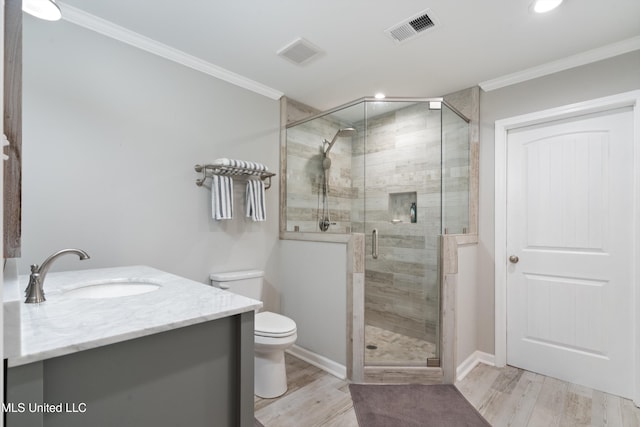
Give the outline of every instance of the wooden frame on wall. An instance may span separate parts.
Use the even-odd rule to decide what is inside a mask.
[[[5,0],[4,29],[4,76],[3,81],[4,117],[3,130],[10,144],[2,153],[8,155],[8,160],[4,162],[3,221],[3,250],[4,258],[16,258],[21,256],[21,175],[22,141],[22,5],[21,0]]]

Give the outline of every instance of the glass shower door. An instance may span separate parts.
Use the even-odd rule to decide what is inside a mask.
[[[430,109],[427,102],[367,102],[364,123],[359,124],[359,143],[354,145],[353,162],[363,164],[363,181],[357,187],[363,199],[362,230],[366,237],[365,274],[365,366],[437,366],[439,362],[440,295],[438,265],[438,250],[441,231],[441,113],[439,109]]]

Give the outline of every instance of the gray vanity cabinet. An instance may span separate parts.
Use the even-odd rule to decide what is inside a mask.
[[[154,427],[171,426],[210,427],[239,426],[248,427],[254,425],[253,396],[253,372],[254,366],[253,335],[254,311],[240,314],[54,358],[10,368],[7,373],[7,400],[13,410],[7,414],[7,427],[37,426],[56,427],[117,426]],[[19,411],[21,403],[25,411]]]

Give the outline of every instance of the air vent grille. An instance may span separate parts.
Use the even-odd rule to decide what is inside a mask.
[[[397,28],[390,30],[391,35],[395,40],[400,42],[410,38],[416,35],[416,33],[409,25],[404,25]]]
[[[426,14],[425,14],[409,22],[412,27],[416,32],[420,32],[433,26],[434,26],[434,24],[430,17]]]
[[[431,10],[425,10],[385,30],[385,33],[398,43],[406,41],[415,37],[427,30],[435,27],[437,22],[434,18]]]
[[[277,53],[278,55],[298,65],[302,65],[307,63],[314,58],[321,54],[321,50],[311,43],[302,38],[298,38],[281,49]]]

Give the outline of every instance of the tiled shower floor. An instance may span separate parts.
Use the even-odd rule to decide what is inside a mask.
[[[436,345],[430,342],[410,337],[370,325],[365,325],[365,365],[406,366],[426,366],[426,362],[428,358],[436,357]],[[376,349],[370,349],[366,346],[376,346]]]

